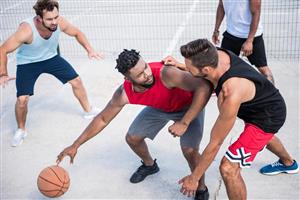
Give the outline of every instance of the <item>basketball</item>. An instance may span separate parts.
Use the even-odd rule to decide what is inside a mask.
[[[53,198],[58,197],[62,195],[68,190],[70,183],[70,179],[67,171],[61,167],[55,165],[44,168],[40,173],[37,180],[37,185],[40,192],[44,195],[48,197]]]

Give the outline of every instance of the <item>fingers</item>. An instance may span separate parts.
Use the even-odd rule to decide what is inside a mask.
[[[242,53],[243,56],[248,56],[252,54],[252,50],[247,51],[249,50],[246,50],[242,51]]]
[[[92,53],[88,55],[89,59],[93,59],[93,58],[98,60],[103,59],[104,59],[104,54],[102,53]]]
[[[176,135],[174,131],[173,132],[172,124],[168,129],[169,133],[174,137],[176,137]]]
[[[74,160],[74,156],[70,156],[70,164],[73,164]]]
[[[62,161],[65,156],[65,154],[66,153],[62,152],[57,156],[57,160],[56,161],[57,165]]]
[[[14,77],[4,76],[0,78],[0,86],[1,84],[4,89],[5,87],[8,83],[9,81],[17,79]]]
[[[164,63],[164,65],[176,65],[175,59],[171,56],[168,56],[162,60]]]
[[[178,183],[178,184],[182,184],[184,182],[184,178],[183,178],[179,180]]]

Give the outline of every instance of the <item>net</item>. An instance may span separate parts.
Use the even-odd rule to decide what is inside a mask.
[[[214,28],[216,9],[218,4],[218,0],[154,0],[150,1],[142,0],[88,0],[82,1],[60,0],[60,14],[77,26],[85,33],[94,48],[107,54],[114,56],[125,48],[139,50],[144,57],[155,59],[160,59],[167,54],[171,54],[175,56],[180,56],[179,49],[181,45],[198,38],[206,38],[211,39],[212,32]],[[295,0],[264,0],[262,7],[262,14],[261,18],[264,28],[264,37],[266,48],[268,58],[278,58],[299,59],[300,43],[299,32],[299,1]],[[20,21],[35,14],[32,7],[36,0],[1,0],[1,42],[15,31]],[[82,57],[87,55],[80,45],[73,41],[76,39],[61,34],[60,47],[63,55],[69,57]],[[221,32],[225,30],[225,19],[220,29]]]

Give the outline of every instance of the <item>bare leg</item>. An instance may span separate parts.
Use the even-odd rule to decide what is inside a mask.
[[[246,200],[247,195],[246,186],[243,179],[241,175],[241,168],[240,168],[238,163],[233,163],[228,160],[224,157],[223,158],[221,162],[220,169],[220,170],[223,180],[225,184],[228,197],[231,200]]]
[[[15,106],[15,113],[17,124],[19,129],[25,130],[26,117],[27,115],[28,110],[28,106],[29,96],[27,95],[23,95],[25,96],[19,96],[17,99]]]
[[[154,161],[150,154],[146,143],[144,139],[144,137],[142,137],[130,135],[127,134],[126,136],[126,140],[131,149],[141,158],[146,166],[152,166],[154,163]]]
[[[294,162],[292,157],[289,154],[281,142],[278,137],[274,136],[268,143],[266,148],[279,157],[282,162],[287,166],[291,166],[293,163]]]
[[[273,75],[269,67],[267,66],[261,66],[263,67],[259,67],[258,69],[261,73],[262,74],[270,81],[274,84],[275,84]]]
[[[183,154],[187,161],[189,165],[191,172],[195,169],[199,161],[200,155],[198,151],[198,149],[196,149],[185,147],[181,147]],[[203,175],[199,181],[198,190],[204,190],[206,188],[205,181],[205,176],[203,173]]]
[[[80,78],[81,77],[78,77],[68,82],[71,84],[73,92],[76,98],[77,98],[81,105],[84,111],[89,112],[91,110],[91,106],[88,100],[87,94],[82,82]]]

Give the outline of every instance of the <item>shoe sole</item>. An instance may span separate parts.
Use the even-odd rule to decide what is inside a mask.
[[[27,132],[25,132],[24,137],[23,135],[22,140],[19,140],[21,141],[17,144],[11,144],[12,147],[16,147],[21,145],[26,137],[27,137]]]
[[[263,174],[266,175],[276,175],[282,173],[291,174],[295,174],[299,172],[299,167],[298,169],[285,171],[276,172],[264,173],[260,172]]]
[[[12,147],[16,147],[21,145],[23,143],[24,139],[24,138],[21,140],[20,141],[18,144],[11,144]]]

